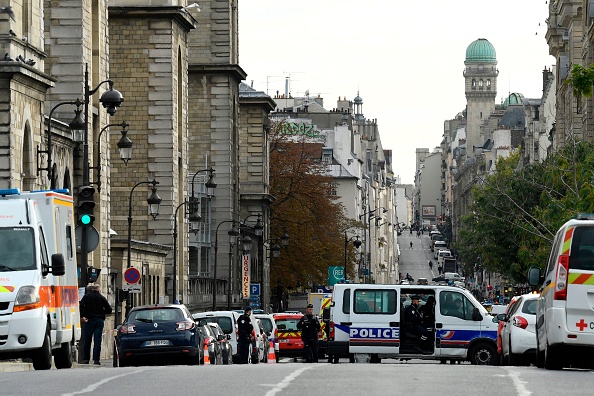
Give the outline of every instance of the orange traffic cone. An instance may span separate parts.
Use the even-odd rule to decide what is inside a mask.
[[[268,353],[267,362],[270,364],[275,364],[276,362],[276,355],[274,347],[274,342],[270,340],[270,344]]]
[[[204,365],[210,365],[210,361],[208,349],[208,345],[206,343],[204,346],[204,357],[203,362],[204,360]]]

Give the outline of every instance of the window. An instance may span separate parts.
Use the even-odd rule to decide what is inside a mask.
[[[481,79],[478,84],[479,84],[479,89],[482,89],[483,87],[483,80]]]
[[[549,261],[547,267],[547,274],[554,270],[557,260],[557,255],[559,251],[561,242],[565,231],[565,228],[561,228],[563,229],[559,230],[555,238],[551,251],[549,258]]]
[[[69,224],[67,225],[66,226],[66,241],[67,257],[70,259],[74,258],[73,257],[73,243],[72,232],[72,228],[70,224]]]
[[[471,85],[472,89],[476,89],[476,80],[473,79],[471,83]]]
[[[322,151],[322,161],[323,163],[328,165],[332,164],[333,150],[332,148],[323,148]]]
[[[342,309],[343,313],[348,314],[350,314],[350,294],[351,290],[349,289],[345,289],[343,293],[343,305]]]
[[[353,309],[354,313],[365,314],[396,314],[396,290],[371,290],[357,289],[354,295],[355,303]]]
[[[491,80],[489,79],[487,79],[486,84],[488,89],[490,89],[491,85]]]
[[[531,315],[535,315],[536,313],[537,301],[539,301],[535,299],[533,300],[529,300],[525,302],[522,308],[522,313],[530,314]]]
[[[276,321],[277,329],[282,332],[292,332],[301,331],[297,329],[297,324],[299,320],[295,319],[279,319],[277,320]]]
[[[447,316],[456,317],[465,320],[472,320],[472,314],[474,307],[467,297],[462,294],[462,293],[450,291],[444,291],[440,293],[440,311],[442,315]]]
[[[206,319],[208,323],[209,322],[212,323],[216,323],[220,326],[224,333],[228,334],[232,334],[234,331],[234,327],[232,323],[232,321],[230,317],[206,317],[204,318],[199,318],[202,319]]]

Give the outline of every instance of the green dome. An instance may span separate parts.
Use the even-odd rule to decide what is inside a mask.
[[[487,39],[480,38],[468,45],[466,52],[466,62],[496,62],[496,53],[495,49],[491,43]]]
[[[520,93],[512,93],[508,95],[503,104],[503,108],[506,109],[510,105],[519,105],[523,104],[523,100],[524,96]]]

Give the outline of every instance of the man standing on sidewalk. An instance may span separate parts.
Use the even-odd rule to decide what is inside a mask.
[[[100,292],[100,285],[92,285],[89,292],[81,299],[80,306],[80,314],[84,324],[83,329],[84,339],[83,364],[89,364],[91,343],[93,341],[94,345],[93,352],[93,363],[100,366],[100,360],[102,336],[106,314],[112,313],[112,309],[107,300]]]

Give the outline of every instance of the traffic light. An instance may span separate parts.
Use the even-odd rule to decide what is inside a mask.
[[[88,226],[92,226],[95,220],[94,213],[94,209],[95,205],[94,198],[95,189],[91,186],[80,186],[78,190],[77,213],[78,225]]]

